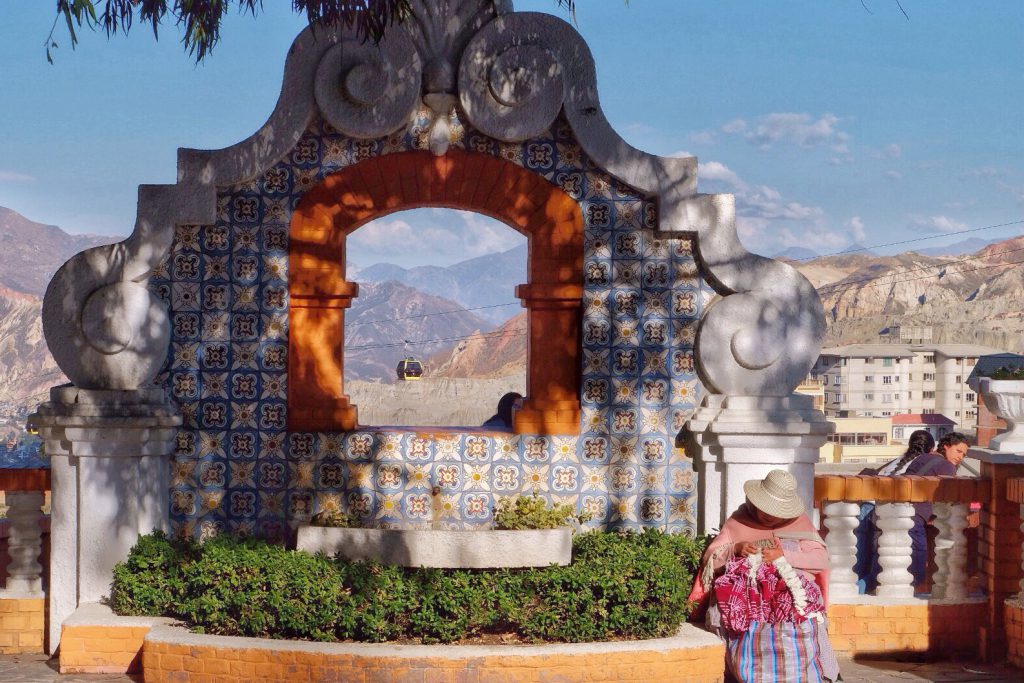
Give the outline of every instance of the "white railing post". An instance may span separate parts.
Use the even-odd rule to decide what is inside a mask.
[[[8,547],[11,560],[7,568],[6,592],[29,595],[41,593],[42,587],[41,575],[42,567],[38,560],[41,549],[41,533],[39,525],[44,495],[38,491],[11,491],[6,493],[10,531]]]
[[[958,599],[967,597],[967,576],[965,568],[967,560],[965,528],[967,524],[968,505],[963,503],[950,503],[936,502],[933,507],[936,516],[935,525],[938,530],[938,534],[935,540],[935,559],[937,567],[932,586],[932,597],[939,599]]]
[[[913,527],[914,506],[910,503],[883,503],[876,507],[877,526],[881,532],[878,542],[879,563],[882,569],[878,576],[877,596],[894,598],[913,597],[914,588],[909,570],[912,555],[910,538],[908,532]]]
[[[857,577],[853,569],[857,560],[857,540],[855,531],[859,523],[860,504],[847,502],[829,502],[824,505],[824,525],[828,530],[828,543],[830,562],[829,599],[854,596],[858,595]]]

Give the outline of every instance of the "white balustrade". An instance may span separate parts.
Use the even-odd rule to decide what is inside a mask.
[[[824,505],[825,520],[824,525],[828,530],[828,544],[830,559],[830,569],[829,592],[830,599],[854,596],[858,594],[857,577],[853,569],[857,559],[857,540],[855,531],[859,523],[860,504],[847,502],[829,502]]]
[[[908,532],[913,527],[914,506],[909,503],[883,503],[876,506],[876,524],[881,532],[878,541],[879,564],[882,569],[878,576],[878,587],[875,595],[881,597],[895,598],[914,597],[914,588],[909,568],[911,561],[911,545]]]
[[[934,523],[938,531],[935,541],[935,559],[937,570],[933,578],[932,597],[939,599],[961,599],[967,597],[967,576],[966,569],[967,555],[966,538],[963,531],[967,526],[968,505],[961,503],[950,503],[936,502],[932,508],[936,518]]]
[[[8,577],[6,587],[7,593],[27,594],[40,594],[42,589],[41,575],[42,567],[38,561],[41,548],[41,533],[39,525],[44,497],[43,491],[10,491],[5,494],[9,506],[8,515],[10,526],[8,545],[9,554],[11,559],[7,569]]]

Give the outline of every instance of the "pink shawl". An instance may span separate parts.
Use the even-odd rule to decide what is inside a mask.
[[[711,591],[711,585],[717,571],[723,568],[732,555],[734,544],[741,542],[753,542],[773,538],[779,541],[788,562],[796,569],[804,571],[819,585],[826,607],[829,569],[827,547],[808,516],[804,514],[779,527],[769,528],[759,523],[747,504],[742,506],[726,521],[717,537],[711,542],[705,552],[690,595],[690,600],[699,603],[690,618],[701,618],[706,610]]]

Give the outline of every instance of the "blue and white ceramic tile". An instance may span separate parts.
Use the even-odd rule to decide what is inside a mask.
[[[580,436],[450,434],[432,440],[416,433],[364,428],[352,433],[287,433],[288,233],[292,213],[302,196],[331,173],[368,158],[426,147],[427,118],[422,113],[406,133],[368,141],[350,140],[325,123],[316,120],[284,160],[247,183],[219,188],[217,222],[207,226],[178,226],[172,251],[154,273],[151,289],[169,305],[173,332],[166,369],[160,379],[183,412],[184,424],[176,440],[171,472],[171,518],[179,534],[202,538],[227,531],[282,540],[319,510],[338,510],[356,515],[364,524],[387,527],[440,525],[445,528],[488,527],[499,498],[532,493],[554,502],[570,502],[591,515],[591,525],[624,528],[656,527],[692,535],[695,525],[695,477],[689,461],[674,447],[676,433],[699,403],[702,392],[692,357],[697,322],[712,295],[693,258],[693,239],[659,237],[655,203],[597,168],[580,148],[566,122],[559,120],[547,134],[520,144],[502,143],[456,124],[452,147],[495,156],[540,174],[580,202],[584,218],[581,384],[582,428]]]

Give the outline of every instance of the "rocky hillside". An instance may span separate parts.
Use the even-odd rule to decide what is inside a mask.
[[[15,291],[42,296],[53,273],[71,256],[85,248],[119,241],[120,237],[91,235],[70,235],[56,226],[37,223],[8,208],[0,207],[0,243],[3,247],[0,251],[0,285]]]
[[[399,360],[409,354],[423,360],[444,349],[450,348],[459,338],[488,331],[492,325],[470,312],[463,310],[459,303],[426,293],[394,281],[378,283],[364,281],[360,285],[360,293],[346,314],[345,335],[346,339],[345,370],[346,380],[395,381],[395,368]]]
[[[66,381],[47,350],[43,337],[41,318],[41,298],[0,287],[0,403],[10,403],[33,406],[45,398],[48,388]]]
[[[407,269],[393,264],[376,264],[359,270],[358,282],[377,282],[396,281],[424,292],[449,299],[467,308],[492,307],[472,311],[478,316],[496,325],[507,320],[518,312],[518,302],[513,294],[515,286],[526,282],[527,246],[523,245],[501,253],[485,255],[457,263],[447,267],[433,266],[420,266]]]
[[[457,378],[485,378],[519,376],[525,378],[527,350],[527,313],[523,311],[490,333],[459,341],[455,346],[432,357],[428,363],[432,370],[431,374],[436,377]]]
[[[826,345],[878,341],[879,333],[893,323],[932,326],[935,342],[977,343],[1014,351],[1024,351],[1024,313],[1020,302],[1024,287],[1024,240],[1024,236],[989,244],[970,256],[938,257],[909,252],[893,256],[844,255],[820,258],[795,264],[819,289],[829,326]]]

